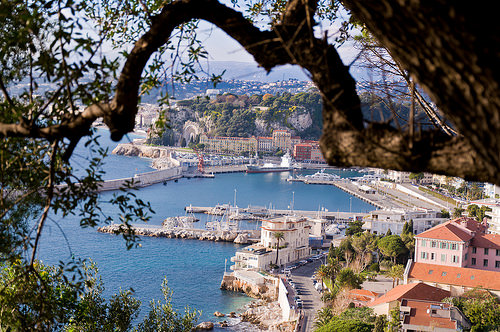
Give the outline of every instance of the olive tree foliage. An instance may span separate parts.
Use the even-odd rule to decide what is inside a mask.
[[[394,0],[360,1],[343,0],[342,4],[390,53],[413,80],[418,83],[433,100],[445,118],[450,121],[458,135],[448,135],[440,129],[419,130],[396,128],[386,123],[367,123],[363,117],[355,83],[328,35],[316,33],[317,22],[321,19],[337,20],[339,2],[306,0],[242,1],[227,7],[216,0],[144,1],[103,0],[83,8],[96,21],[100,38],[111,38],[118,46],[126,42],[136,42],[131,50],[122,54],[126,58],[112,95],[89,92],[85,111],[48,123],[25,121],[18,117],[2,123],[0,131],[2,136],[40,137],[45,138],[77,137],[86,134],[91,123],[101,116],[110,129],[112,138],[117,140],[132,129],[140,95],[159,79],[161,73],[171,66],[176,74],[193,75],[192,66],[181,66],[206,55],[195,38],[190,37],[190,26],[200,19],[213,23],[242,45],[265,70],[284,64],[296,64],[305,69],[322,94],[324,125],[321,147],[328,162],[340,166],[354,165],[378,167],[416,172],[427,171],[500,184],[500,157],[497,133],[499,128],[498,68],[495,64],[499,54],[499,29],[492,11],[462,3],[427,3],[418,1],[407,4]],[[168,48],[175,49],[181,44],[186,45],[187,57],[178,56],[177,52],[168,53]],[[341,41],[348,31],[348,25],[342,25],[336,42]],[[185,43],[171,42],[176,35],[187,38]],[[61,91],[69,95],[74,91],[65,84]],[[69,68],[62,62],[57,68]],[[73,23],[75,16],[65,16]],[[171,65],[175,59],[180,66]],[[169,53],[171,59],[161,57]],[[101,84],[105,77],[97,77]]]
[[[24,324],[30,324],[26,330],[45,330],[64,319],[66,294],[80,295],[83,290],[82,262],[76,259],[60,263],[55,278],[48,278],[49,273],[36,260],[40,238],[47,222],[59,227],[70,215],[79,219],[81,227],[92,227],[115,220],[121,224],[128,249],[138,243],[130,225],[133,221],[147,221],[152,211],[150,205],[137,198],[133,192],[126,190],[134,185],[130,183],[106,202],[99,197],[98,187],[103,175],[102,160],[107,154],[107,150],[99,146],[95,130],[90,126],[95,119],[90,119],[80,111],[83,107],[110,100],[113,89],[113,83],[119,64],[117,60],[109,60],[98,53],[106,36],[105,32],[91,33],[85,31],[91,23],[87,17],[77,14],[85,8],[81,2],[67,1],[2,1],[0,3],[0,241],[0,298],[6,301],[2,308],[26,298],[26,303],[7,320],[2,318],[2,324],[11,328],[25,330]],[[83,136],[91,156],[78,159],[79,172],[75,173],[70,159],[76,146]],[[115,204],[120,212],[116,218],[105,214],[101,203]],[[5,283],[12,278],[26,281],[25,286],[34,285],[30,294],[25,293],[28,288],[12,287],[12,283]],[[56,293],[52,284],[56,279]]]

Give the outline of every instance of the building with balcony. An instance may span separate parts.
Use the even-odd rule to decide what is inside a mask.
[[[390,229],[392,234],[401,235],[405,222],[413,221],[413,234],[419,234],[447,220],[446,218],[441,218],[441,212],[435,211],[413,211],[381,210],[371,211],[368,216],[364,217],[363,221],[364,221],[363,229],[366,229],[375,234],[385,234]]]
[[[248,138],[240,137],[232,137],[210,136],[206,134],[200,134],[200,143],[205,145],[205,150],[209,152],[220,153],[229,153],[240,154],[245,152],[251,154],[255,154],[257,150],[258,146],[257,138],[253,137]]]
[[[271,264],[276,264],[276,256],[278,256],[277,265],[285,265],[291,262],[303,259],[311,255],[311,249],[309,245],[309,235],[311,227],[306,218],[290,216],[287,216],[269,220],[262,220],[261,233],[261,239],[259,243],[251,245],[237,251],[235,256],[230,259],[236,264],[230,267],[234,270],[245,269],[257,270],[265,270],[269,268]],[[277,232],[283,233],[283,238],[279,240],[279,250],[277,250],[278,241],[275,236]]]
[[[307,143],[300,143],[302,144],[298,144],[294,145],[294,148],[293,155],[296,160],[311,160],[311,157],[312,145]]]
[[[287,130],[274,130],[272,134],[273,146],[280,149],[285,152],[291,151],[292,149],[292,144],[291,133]]]

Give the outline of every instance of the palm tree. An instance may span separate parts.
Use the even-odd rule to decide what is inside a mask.
[[[325,278],[329,277],[330,273],[329,269],[328,269],[327,265],[322,264],[316,271],[315,273],[315,277],[321,280],[322,286],[322,290],[324,290],[324,278]]]
[[[279,247],[279,243],[281,239],[284,239],[284,233],[280,231],[273,233],[273,237],[277,240],[276,250],[277,248],[276,256],[276,260],[275,265],[278,265],[278,259]]]
[[[393,265],[390,270],[386,272],[385,276],[386,276],[393,279],[393,283],[392,286],[394,289],[394,285],[397,278],[398,281],[398,285],[399,284],[399,280],[403,278],[404,270],[404,266],[400,264],[396,264],[398,265]]]

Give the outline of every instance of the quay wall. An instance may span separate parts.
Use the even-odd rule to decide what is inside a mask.
[[[99,184],[99,191],[104,191],[117,190],[124,186],[126,182],[133,181],[135,187],[144,187],[150,185],[180,178],[182,177],[182,167],[174,167],[172,168],[166,169],[137,174],[133,177],[118,179],[108,180],[103,182]]]
[[[412,196],[418,199],[423,200],[427,202],[438,206],[442,208],[447,209],[448,207],[433,200],[428,198],[421,194],[410,189],[405,187],[405,186],[398,184],[396,184],[396,189],[407,194]]]
[[[383,205],[379,203],[374,201],[363,195],[362,195],[354,190],[348,188],[347,184],[340,181],[332,181],[332,185],[333,185],[349,194],[358,198],[378,208],[382,209],[386,209],[387,208]]]

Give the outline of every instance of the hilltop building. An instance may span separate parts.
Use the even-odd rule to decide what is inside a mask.
[[[237,251],[235,256],[230,259],[236,264],[230,267],[234,270],[244,269],[257,271],[268,269],[270,265],[276,263],[276,255],[278,255],[278,265],[285,265],[291,262],[305,258],[311,254],[311,249],[309,246],[309,234],[311,227],[306,218],[287,216],[269,220],[262,220],[261,233],[261,239],[259,243],[251,245]],[[280,247],[278,253],[276,248],[278,240],[273,235],[278,232],[283,232],[283,238],[279,242]]]
[[[463,217],[446,222],[415,236],[415,262],[420,263],[431,264],[455,267],[461,267],[500,272],[500,235],[496,234],[485,234],[489,226],[485,223],[480,223],[471,218]]]

